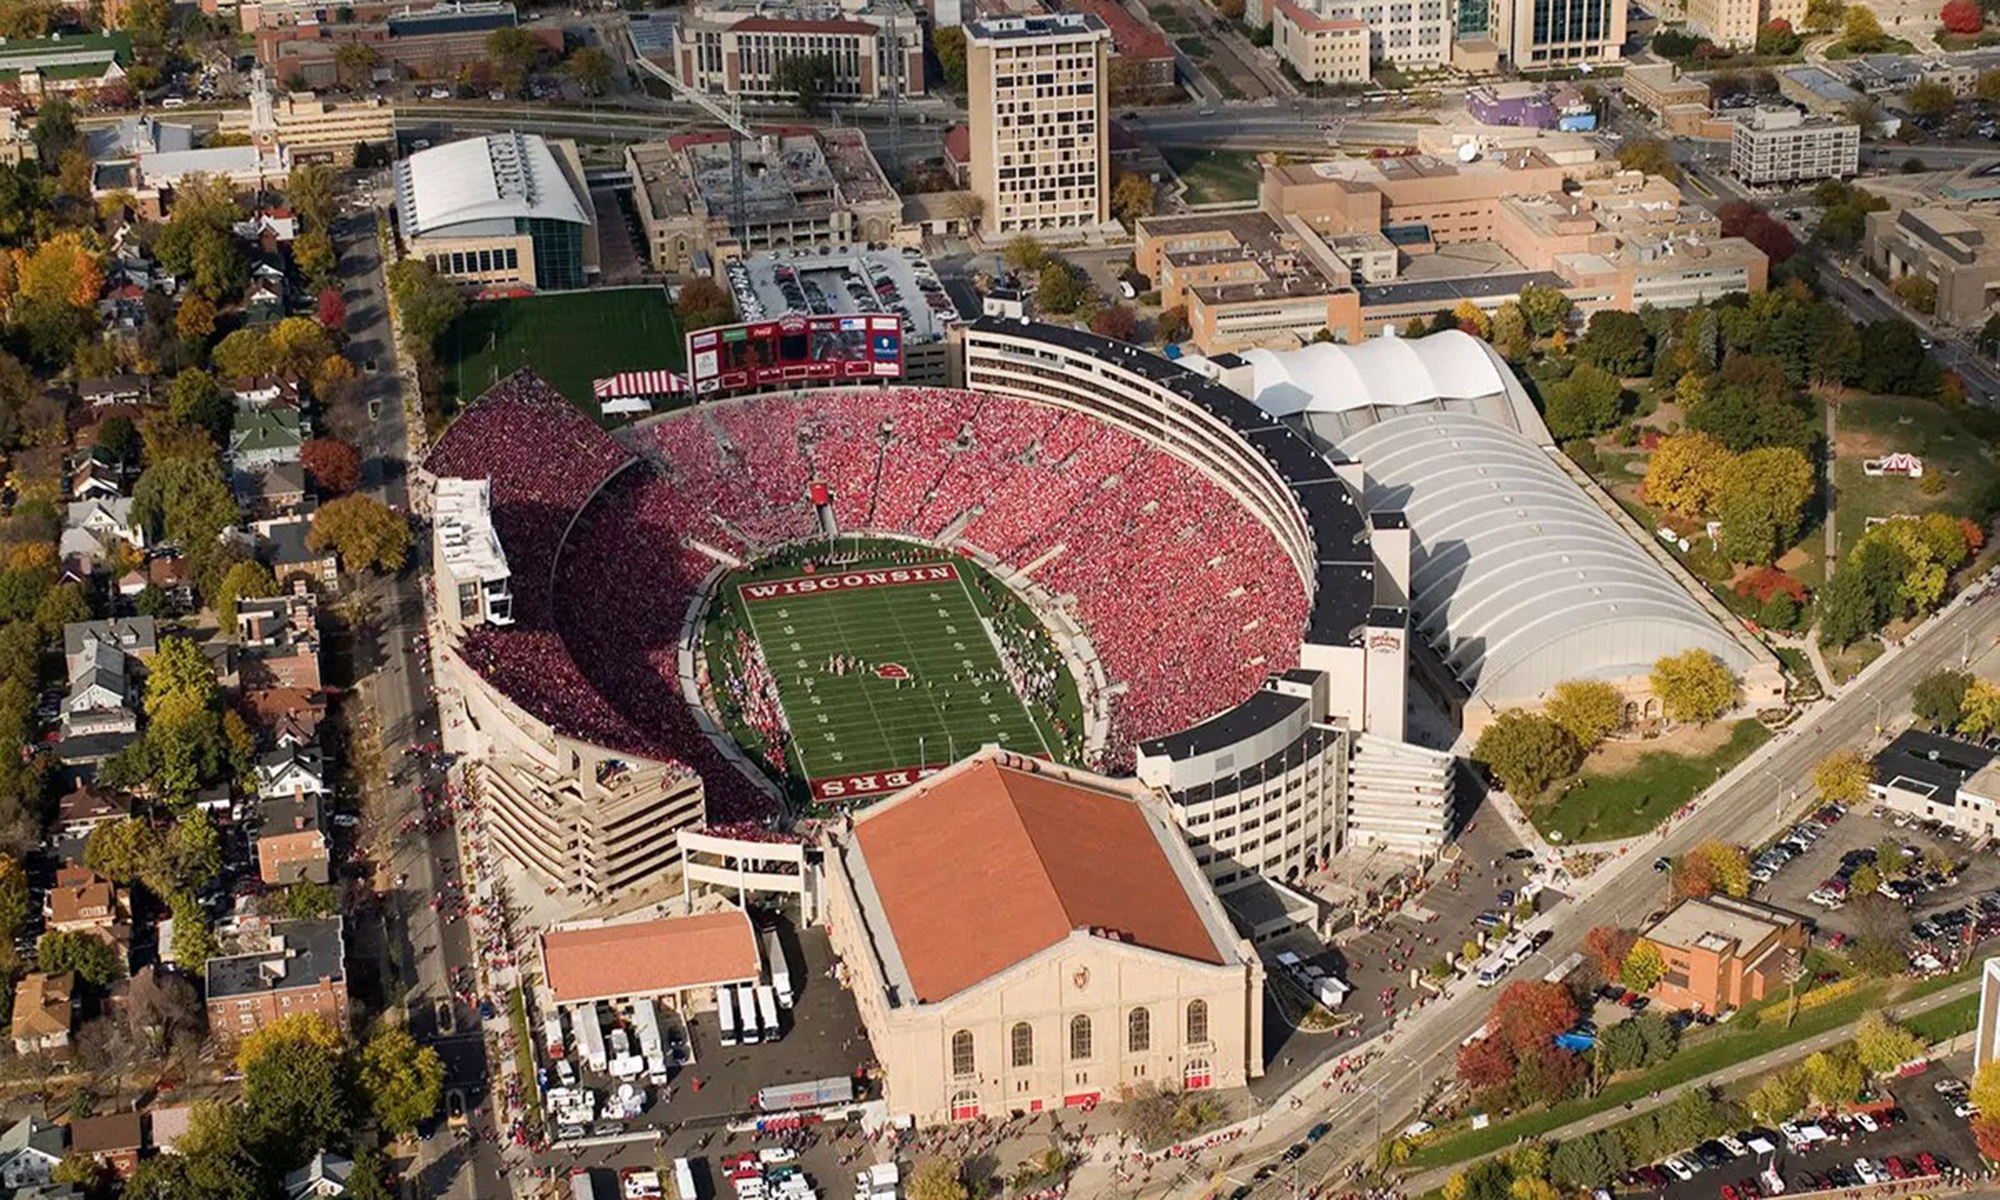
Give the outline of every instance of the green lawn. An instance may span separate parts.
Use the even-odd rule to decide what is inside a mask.
[[[1600,775],[1586,771],[1559,799],[1531,811],[1531,819],[1543,834],[1566,845],[1623,838],[1645,833],[1771,737],[1769,731],[1754,718],[1737,721],[1724,744],[1706,755],[1688,756],[1662,752],[1644,754],[1636,766],[1616,774]]]
[[[592,380],[622,371],[683,368],[684,344],[678,320],[665,290],[655,286],[555,293],[471,304],[442,340],[443,389],[448,411],[469,402],[499,379],[522,367],[530,367],[602,425],[619,423],[602,416],[592,393]]]
[[[1900,1023],[1928,1043],[1935,1044],[1970,1031],[1977,1025],[1980,996],[1975,992],[1932,1010],[1914,1016]]]
[[[1183,147],[1163,147],[1162,152],[1171,167],[1187,187],[1186,200],[1191,206],[1252,200],[1257,197],[1263,171],[1254,154],[1240,151],[1214,151]]]
[[[1915,54],[1915,45],[1908,40],[1899,38],[1889,38],[1887,44],[1878,49],[1869,51],[1870,54],[1906,55]],[[1825,56],[1828,60],[1839,61],[1856,57],[1856,52],[1850,49],[1842,42],[1837,42],[1825,50]]]
[[[1840,444],[1833,472],[1838,498],[1836,513],[1841,553],[1865,532],[1867,518],[1940,511],[1979,519],[1995,465],[1986,440],[1955,411],[1930,400],[1899,397],[1867,396],[1841,403],[1837,423]],[[1922,480],[1891,476],[1868,478],[1861,467],[1864,459],[1895,451],[1914,453],[1923,459],[1927,478],[1934,475],[1944,481],[1944,490],[1934,495],[1925,493]],[[1851,452],[1857,435],[1865,435],[1870,453]]]
[[[791,740],[785,759],[799,781],[821,781],[870,772],[943,765],[989,741],[1028,753],[1066,758],[1051,717],[1076,730],[1080,721],[1074,682],[1058,668],[1054,704],[1030,708],[1009,683],[995,638],[1012,647],[1049,644],[1026,608],[969,562],[942,554],[863,543],[863,553],[850,565],[806,575],[792,558],[775,561],[732,575],[723,584],[723,603],[709,637],[711,663],[725,679],[740,674],[735,634],[742,630],[754,638],[771,670]],[[945,568],[950,577],[851,589],[825,589],[825,581],[918,567]],[[762,754],[761,738],[727,705],[733,728],[755,754]]]
[[[1206,42],[1201,38],[1194,36],[1183,36],[1176,39],[1175,44],[1182,52],[1197,60],[1207,58],[1210,52]]]

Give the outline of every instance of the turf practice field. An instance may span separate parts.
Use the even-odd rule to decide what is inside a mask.
[[[895,790],[922,769],[944,766],[988,741],[1042,756],[1052,752],[1004,674],[998,651],[954,562],[944,561],[822,571],[816,574],[749,580],[734,585],[773,676],[793,738],[793,754],[816,799],[833,800]]]
[[[655,286],[553,293],[470,304],[444,337],[440,349],[447,398],[457,405],[468,404],[497,380],[522,367],[530,367],[595,420],[605,423],[592,392],[592,380],[622,371],[654,369],[683,370],[683,334],[666,290]]]

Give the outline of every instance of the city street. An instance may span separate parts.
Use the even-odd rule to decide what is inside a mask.
[[[413,1033],[434,1043],[447,1064],[447,1087],[463,1087],[483,1105],[489,1071],[477,1014],[455,1005],[449,1031],[441,1026],[436,1003],[452,996],[449,978],[474,962],[466,923],[443,921],[427,901],[460,874],[453,830],[448,824],[436,834],[399,837],[394,833],[407,819],[422,817],[420,786],[437,786],[442,776],[419,746],[437,743],[436,713],[420,639],[423,626],[422,587],[429,546],[420,534],[412,547],[412,563],[398,576],[361,582],[365,619],[352,630],[356,701],[372,718],[387,785],[386,794],[371,796],[368,814],[381,843],[394,845],[380,871],[402,880],[383,911],[386,962],[380,965],[391,997],[401,994]],[[408,432],[373,209],[366,206],[334,224],[348,315],[348,357],[363,370],[362,385],[349,410],[328,415],[335,429],[354,437],[362,458],[362,490],[399,510],[408,511]],[[410,1175],[419,1195],[472,1197],[500,1195],[498,1158],[490,1139],[468,1145],[440,1132],[424,1143]],[[474,1124],[492,1130],[490,1112]]]

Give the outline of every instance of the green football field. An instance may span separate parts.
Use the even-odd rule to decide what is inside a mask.
[[[471,402],[497,380],[524,366],[533,370],[599,423],[617,423],[630,417],[606,421],[593,396],[592,380],[622,371],[684,368],[684,344],[678,318],[665,290],[656,286],[558,292],[470,304],[440,342],[446,399],[457,407]]]
[[[772,671],[793,740],[793,760],[817,799],[835,799],[875,790],[873,784],[854,779],[867,773],[942,766],[990,741],[1031,754],[1050,755],[1052,749],[1004,674],[997,648],[958,566],[942,559],[935,562],[822,571],[816,575],[746,579],[734,584],[749,626]],[[888,578],[896,570],[925,576],[947,571],[950,576],[895,583]]]

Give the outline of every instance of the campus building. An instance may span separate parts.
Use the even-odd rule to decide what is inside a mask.
[[[1977,743],[1914,729],[1902,731],[1873,758],[1870,794],[1879,803],[1922,820],[1933,820],[1971,837],[1984,838],[2000,833],[2000,764],[2000,755]]]
[[[826,854],[827,922],[884,1078],[887,1109],[928,1123],[1114,1102],[1133,1087],[1191,1090],[1240,1087],[1262,1071],[1263,972],[1157,800],[1143,788],[990,747],[856,816],[848,830],[834,834]],[[965,848],[976,847],[980,870],[964,870]]]
[[[401,7],[374,20],[359,19],[259,25],[254,34],[257,59],[273,78],[315,89],[331,87],[348,81],[339,60],[342,45],[364,45],[375,55],[375,71],[398,77],[449,81],[463,70],[489,72],[493,69],[486,46],[489,35],[501,28],[520,28],[540,44],[550,58],[559,57],[563,49],[561,28],[553,23],[522,24],[515,6],[505,0],[449,0],[424,8]]]
[[[1523,71],[1621,62],[1627,33],[1628,5],[1622,0],[1492,0],[1492,25],[1487,34],[1505,65]]]
[[[1371,55],[1369,26],[1360,19],[1324,17],[1289,0],[1277,0],[1272,19],[1272,49],[1302,80],[1310,84],[1366,84],[1371,76]]]
[[[1342,45],[1341,58],[1345,57],[1350,40],[1358,37],[1365,45],[1368,59],[1404,67],[1444,65],[1451,58],[1453,30],[1450,4],[1443,0],[1249,0],[1244,19],[1250,26],[1272,25],[1274,50],[1280,46],[1281,28],[1290,27],[1295,38],[1301,31],[1324,36]],[[1341,24],[1338,30],[1315,28],[1326,21]],[[1311,80],[1295,62],[1293,68]],[[1282,49],[1280,55],[1291,61]]]
[[[1762,107],[1738,115],[1731,137],[1731,172],[1747,186],[1760,187],[1848,177],[1857,172],[1861,137],[1858,125],[1844,117],[1810,116],[1789,107]]]
[[[791,100],[795,91],[780,75],[784,61],[811,55],[829,58],[833,68],[826,98],[838,101],[882,100],[893,94],[924,95],[923,36],[917,15],[905,0],[727,0],[702,0],[681,10],[668,47],[669,67],[686,87],[711,94],[762,100]]]
[[[1103,85],[1110,35],[1103,21],[1087,13],[1066,13],[1047,16],[1005,17],[966,22],[971,189],[983,203],[982,227],[989,237],[1024,233],[1063,236],[1104,225],[1110,218],[1107,93]]]
[[[274,95],[253,87],[248,108],[226,110],[220,115],[219,131],[226,135],[244,135],[262,149],[283,146],[292,163],[324,163],[340,167],[352,167],[356,149],[362,145],[385,146],[395,138],[395,108],[391,103],[371,97],[347,101],[323,100],[309,92]]]
[[[407,253],[426,262],[444,279],[472,286],[556,290],[581,288],[598,270],[598,243],[593,214],[574,144],[529,134],[501,133],[469,138],[419,151],[398,161],[394,176],[396,222]]]
[[[1935,317],[1948,324],[1970,328],[1982,325],[2000,302],[2000,217],[1966,206],[1951,208],[1928,205],[1868,213],[1865,221],[1864,252],[1870,265],[1883,277],[1893,282],[1912,276],[1930,283],[1936,288]]]
[[[1663,1007],[1717,1014],[1768,998],[1784,986],[1789,973],[1800,966],[1811,938],[1804,919],[1771,906],[1720,895],[1684,900],[1640,934],[1640,942],[1657,948],[1666,963],[1664,973],[1648,994]]]
[[[550,929],[539,937],[544,986],[552,1003],[563,1008],[607,1002],[616,1005],[660,999],[682,1012],[714,1008],[713,993],[717,987],[759,983],[762,965],[756,932],[745,910],[734,908],[673,918],[565,922]]]
[[[0,46],[0,86],[13,85],[24,97],[33,98],[47,93],[88,90],[123,82],[126,78],[125,66],[131,62],[131,39],[121,31],[101,34],[61,35],[38,39],[6,39]]]
[[[1686,0],[1686,32],[1709,39],[1717,45],[1731,49],[1746,49],[1754,46],[1758,29],[1775,20],[1784,20],[1794,29],[1799,29],[1807,7],[1802,0]]]
[[[877,163],[861,129],[788,127],[772,129],[741,147],[744,170],[741,226],[737,225],[735,181],[728,133],[700,133],[626,146],[625,164],[649,260],[655,269],[669,275],[710,275],[719,260],[772,251],[841,250],[891,240],[902,223],[902,202]]]

